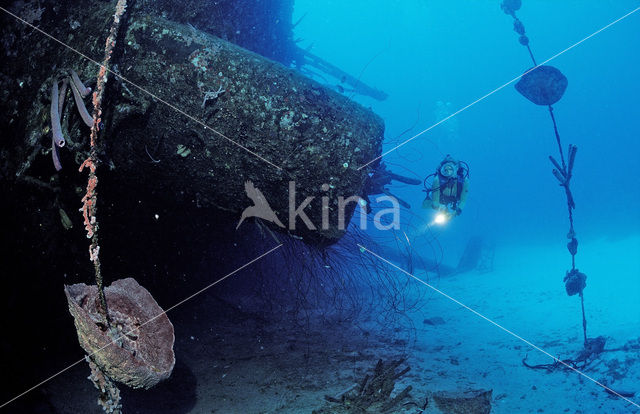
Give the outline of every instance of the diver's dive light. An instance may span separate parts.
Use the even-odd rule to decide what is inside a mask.
[[[437,224],[440,225],[444,224],[449,220],[449,216],[446,213],[442,212],[438,212],[434,218],[433,223],[433,224]]]

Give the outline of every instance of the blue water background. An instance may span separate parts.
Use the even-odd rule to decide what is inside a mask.
[[[500,1],[410,0],[394,1],[370,0],[328,1],[296,0],[294,21],[305,16],[295,29],[300,45],[391,96],[384,103],[360,95],[353,98],[384,117],[387,140],[392,140],[418,120],[417,126],[396,142],[402,142],[523,73],[532,66],[528,53],[519,43],[510,18],[500,10]],[[471,191],[465,214],[440,230],[439,239],[446,245],[459,247],[470,234],[479,234],[503,244],[556,244],[563,249],[568,226],[565,196],[552,174],[548,155],[559,156],[547,108],[536,106],[517,94],[512,83],[384,158],[397,173],[406,168],[421,178],[432,172],[445,153],[467,161],[471,167]],[[563,145],[574,144],[579,147],[572,186],[577,206],[575,212],[576,228],[580,240],[609,238],[613,240],[636,234],[640,228],[640,81],[638,77],[640,61],[640,11],[548,62],[565,73],[570,83],[563,99],[554,106]],[[538,63],[550,58],[639,6],[639,1],[618,0],[526,1],[517,14],[524,24]],[[391,190],[412,204],[411,213],[429,221],[433,212],[419,209],[424,194],[416,187],[397,186]],[[637,255],[627,259],[638,261]]]
[[[450,154],[469,163],[471,186],[464,214],[443,226],[427,227],[435,212],[420,208],[424,195],[419,186],[395,185],[389,189],[413,206],[402,214],[402,231],[397,239],[410,241],[416,254],[455,266],[470,236],[477,235],[495,243],[495,272],[482,275],[472,272],[446,281],[432,272],[420,275],[462,302],[539,345],[556,343],[547,350],[558,355],[577,353],[583,344],[580,300],[565,295],[562,279],[572,260],[565,248],[569,226],[565,193],[552,175],[548,156],[560,157],[547,107],[536,106],[517,93],[511,81],[533,66],[528,53],[518,42],[511,17],[502,12],[499,1],[419,0],[365,0],[333,1],[297,0],[294,21],[305,16],[295,29],[302,46],[369,84],[390,94],[383,103],[360,95],[352,97],[384,118],[386,127],[384,152],[490,93],[492,94],[384,158],[391,170],[421,178],[433,172],[443,155]],[[538,63],[571,48],[547,63],[560,69],[568,79],[566,94],[554,107],[564,150],[570,143],[579,147],[571,186],[576,204],[574,215],[579,246],[576,265],[588,275],[585,302],[590,336],[606,335],[610,349],[637,337],[640,326],[640,26],[640,11],[576,45],[582,40],[640,6],[640,2],[628,0],[525,0],[517,15],[524,24]],[[569,375],[570,388],[558,387],[559,375],[541,376],[520,366],[520,359],[529,351],[539,364],[551,360],[431,291],[426,312],[451,318],[452,329],[440,341],[467,345],[474,364],[458,374],[446,367],[449,376],[511,395],[520,392],[532,398],[530,382],[552,392],[542,399],[555,413],[577,401],[569,390],[590,395],[580,403],[582,412],[628,412],[632,407],[626,402],[608,399],[595,385]],[[640,377],[632,359],[628,374],[613,385],[638,390]],[[496,412],[519,412],[517,399],[496,408]],[[437,343],[439,330],[417,337],[427,345]],[[477,353],[489,343],[496,345],[495,360]],[[426,366],[438,370],[438,357],[425,353]],[[496,365],[508,365],[511,375],[491,374]],[[611,375],[601,374],[607,362],[589,374],[611,380]],[[633,354],[613,353],[606,358],[624,360]],[[437,378],[434,387],[453,387]],[[322,81],[335,88],[340,80]],[[398,139],[398,135],[415,124],[413,129]],[[415,291],[428,289],[416,282]],[[490,374],[482,381],[477,373]]]

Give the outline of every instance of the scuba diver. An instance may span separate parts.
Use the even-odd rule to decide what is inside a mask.
[[[427,195],[423,203],[423,208],[430,207],[447,215],[448,217],[459,216],[464,208],[469,188],[469,167],[464,161],[457,161],[448,154],[440,163],[435,172],[425,178],[424,183],[425,191]],[[430,178],[432,178],[431,184],[426,181]]]

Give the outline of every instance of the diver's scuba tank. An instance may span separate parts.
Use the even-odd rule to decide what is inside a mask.
[[[462,191],[464,182],[469,176],[469,169],[468,164],[462,161],[457,161],[448,154],[439,164],[434,173],[428,175],[423,182],[424,187],[423,191],[427,194],[423,203],[423,208],[429,208],[432,200],[431,193],[445,187],[455,182],[456,186],[456,194],[458,198]],[[434,179],[438,177],[438,184],[437,188],[433,188],[433,182],[429,183],[429,179]]]

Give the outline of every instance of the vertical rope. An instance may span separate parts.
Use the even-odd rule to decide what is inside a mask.
[[[580,292],[581,304],[582,310],[583,330],[584,343],[586,347],[587,341],[587,323],[585,315],[584,301],[584,297],[583,292]]]
[[[573,213],[575,206],[573,198],[570,189],[570,180],[572,175],[573,161],[575,156],[576,146],[569,145],[568,157],[569,159],[569,165],[565,162],[565,158],[560,136],[552,105],[547,105],[552,122],[561,162],[560,166],[551,156],[550,159],[556,168],[553,173],[559,181],[561,186],[564,187],[567,200],[568,215],[570,227],[567,237],[571,240],[567,246],[571,255],[571,273],[577,273],[575,256],[577,252],[577,240],[575,236]],[[514,18],[514,29],[520,36],[519,40],[522,45],[526,47],[535,69],[538,65],[530,46],[529,40],[525,33],[525,29],[522,23],[517,17],[515,12],[520,6],[515,9],[510,8],[507,2],[503,2],[502,7],[503,11]],[[584,297],[582,289],[579,293],[581,301],[584,343],[586,347],[587,341],[587,324],[584,305]]]
[[[534,66],[538,66],[531,49],[528,43],[526,46],[530,56],[534,65]]]
[[[96,217],[97,209],[97,188],[98,180],[96,172],[98,164],[98,135],[102,123],[101,119],[102,111],[101,106],[107,81],[108,68],[113,49],[116,43],[116,38],[120,23],[120,19],[126,8],[126,0],[118,0],[113,23],[106,41],[104,59],[97,76],[97,85],[92,97],[93,107],[93,123],[91,127],[89,157],[80,165],[79,172],[83,171],[85,167],[89,169],[89,173],[86,192],[82,200],[83,205],[82,209],[87,237],[91,239],[89,250],[90,259],[94,266],[95,280],[98,288],[99,302],[99,309],[108,328],[110,328],[110,320],[104,291],[104,287],[99,256],[98,222]]]
[[[565,161],[562,147],[561,140],[558,130],[557,123],[554,114],[552,105],[548,105],[548,108],[551,119],[553,124],[554,130],[560,156],[563,169],[563,171],[566,176],[567,171],[566,170],[567,167]]]

